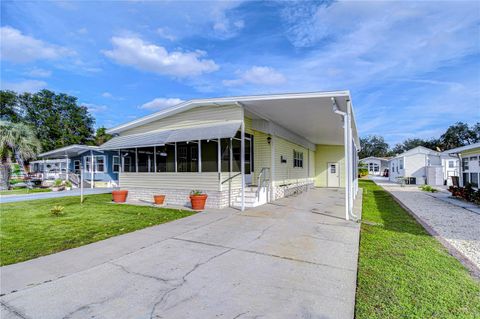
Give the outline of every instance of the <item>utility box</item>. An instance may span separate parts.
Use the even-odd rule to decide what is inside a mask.
[[[438,165],[439,166],[435,165],[436,166],[427,166],[426,169],[426,174],[427,184],[433,186],[439,186],[444,185],[444,180],[442,166]]]

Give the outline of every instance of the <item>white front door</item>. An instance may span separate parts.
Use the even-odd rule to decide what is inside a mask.
[[[340,185],[340,180],[339,167],[338,163],[329,162],[327,168],[327,187],[339,187]]]

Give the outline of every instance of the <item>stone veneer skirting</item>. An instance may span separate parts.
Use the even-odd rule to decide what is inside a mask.
[[[127,201],[134,202],[144,202],[153,203],[153,195],[165,195],[165,204],[170,205],[176,205],[190,207],[190,190],[155,188],[134,188],[130,187],[125,189],[129,191]],[[208,196],[206,204],[206,208],[223,208],[233,204],[237,196],[241,196],[241,188],[236,189],[232,189],[230,195],[228,190],[216,191],[206,191]],[[274,187],[274,198],[277,199],[298,194],[314,187],[313,182],[310,181],[304,182]]]

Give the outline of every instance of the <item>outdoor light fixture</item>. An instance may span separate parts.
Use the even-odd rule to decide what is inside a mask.
[[[272,139],[270,136],[266,138],[268,139],[267,140],[268,144],[270,144]]]

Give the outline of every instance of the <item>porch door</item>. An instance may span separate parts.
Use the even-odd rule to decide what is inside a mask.
[[[247,185],[252,184],[252,179],[253,173],[252,175],[253,167],[253,154],[252,147],[253,149],[253,144],[252,139],[253,141],[253,136],[246,134],[245,135],[245,182]]]
[[[327,187],[338,187],[340,186],[340,182],[339,165],[338,163],[330,162],[329,161],[327,168]]]

